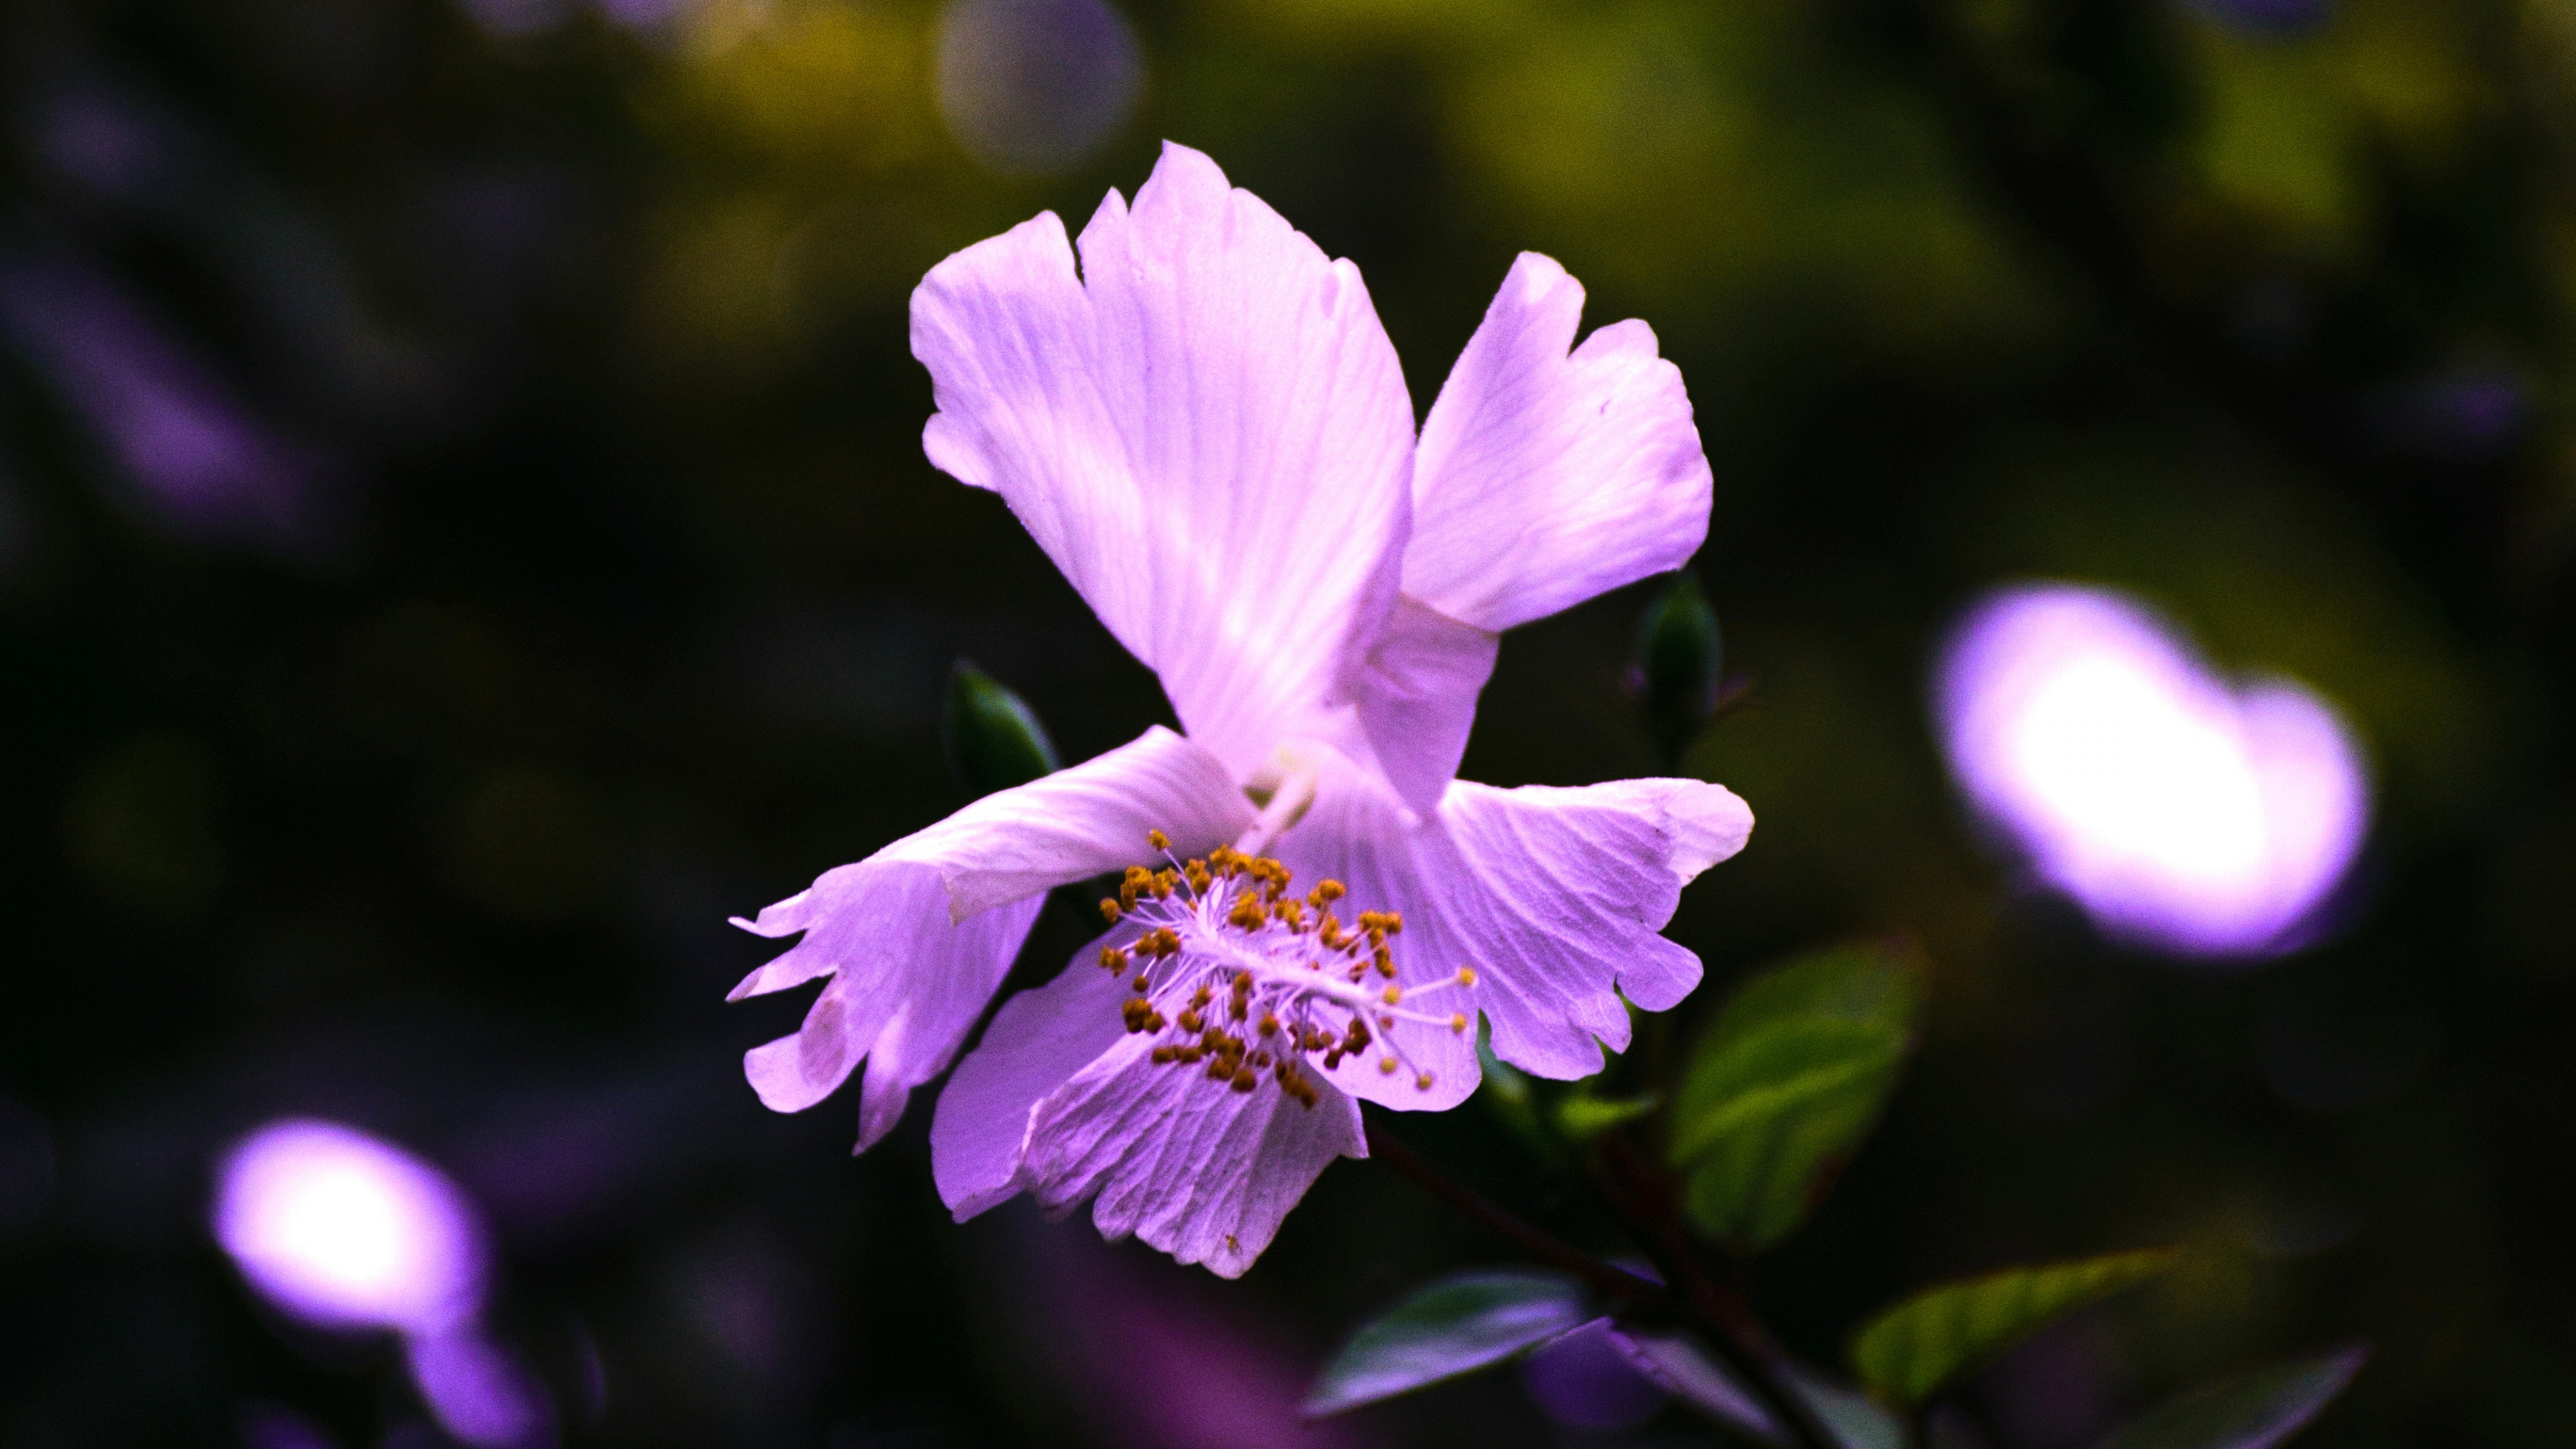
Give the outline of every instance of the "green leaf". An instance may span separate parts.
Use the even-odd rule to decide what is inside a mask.
[[[1854,1338],[1851,1357],[1861,1382],[1881,1398],[1906,1406],[1920,1404],[1957,1377],[2063,1315],[2145,1281],[2164,1271],[2177,1257],[2171,1249],[2117,1254],[2042,1267],[2013,1269],[1926,1290],[1898,1303],[1866,1324]]]
[[[1781,1432],[1771,1413],[1697,1337],[1683,1329],[1619,1323],[1612,1329],[1611,1342],[1631,1366],[1667,1392],[1709,1418],[1760,1439],[1777,1443]]]
[[[977,798],[1039,778],[1061,767],[1045,728],[1021,697],[962,657],[953,666],[942,722],[942,743],[950,766],[961,784]]]
[[[2336,1353],[2285,1363],[2209,1385],[2172,1400],[2111,1434],[2098,1449],[2271,1449],[2302,1429],[2349,1385],[2369,1356],[2367,1347],[2354,1347]]]
[[[1302,1408],[1307,1417],[1325,1416],[1398,1395],[1499,1363],[1591,1319],[1581,1286],[1566,1276],[1534,1271],[1494,1270],[1455,1274],[1423,1288],[1357,1332],[1324,1368]]]
[[[1907,1436],[1899,1421],[1868,1396],[1792,1368],[1787,1372],[1791,1388],[1801,1396],[1824,1426],[1847,1449],[1907,1449]]]
[[[1833,1173],[1873,1126],[1911,1048],[1917,1010],[1916,968],[1905,955],[1880,945],[1854,945],[1806,957],[1756,976],[1738,989],[1692,1051],[1670,1116],[1669,1158],[1685,1175],[1684,1206],[1699,1229],[1745,1252],[1770,1247],[1799,1226]]]
[[[1595,1096],[1579,1089],[1556,1105],[1557,1128],[1567,1139],[1577,1142],[1587,1141],[1624,1123],[1651,1114],[1662,1104],[1660,1094],[1650,1093],[1632,1098],[1608,1098]]]

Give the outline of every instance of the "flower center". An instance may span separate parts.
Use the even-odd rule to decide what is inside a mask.
[[[1252,1092],[1266,1075],[1287,1095],[1310,1109],[1318,1098],[1307,1064],[1335,1070],[1345,1059],[1373,1055],[1381,1073],[1410,1072],[1418,1090],[1429,1090],[1434,1080],[1404,1049],[1391,1029],[1400,1021],[1466,1032],[1471,1018],[1466,1012],[1424,1010],[1422,999],[1476,982],[1472,969],[1410,990],[1399,984],[1391,943],[1404,929],[1400,912],[1362,911],[1346,926],[1332,908],[1348,894],[1341,882],[1325,879],[1300,898],[1289,894],[1291,871],[1277,860],[1221,846],[1204,859],[1177,859],[1161,831],[1148,835],[1166,868],[1129,867],[1115,897],[1100,902],[1106,921],[1141,928],[1126,946],[1103,946],[1098,964],[1125,979],[1133,994],[1122,1005],[1128,1032],[1155,1034],[1152,1062],[1199,1071],[1236,1092]]]

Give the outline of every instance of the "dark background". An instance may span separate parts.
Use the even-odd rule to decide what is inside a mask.
[[[506,1255],[494,1330],[549,1381],[576,1445],[1536,1445],[1561,1440],[1506,1373],[1308,1431],[1284,1410],[1332,1340],[1425,1273],[1510,1252],[1376,1167],[1336,1165],[1248,1279],[1229,1286],[1011,1210],[958,1229],[930,1190],[923,1123],[853,1162],[850,1100],[777,1119],[740,1082],[738,1053],[794,1026],[803,998],[721,1004],[765,946],[723,924],[961,803],[938,752],[939,692],[961,653],[1024,693],[1073,759],[1129,739],[1165,705],[995,500],[937,476],[917,446],[930,389],[905,348],[907,290],[944,254],[1051,206],[1074,222],[1181,139],[1364,271],[1423,407],[1518,249],[1549,251],[1590,287],[1590,322],[1646,317],[1688,379],[1718,480],[1702,576],[1756,694],[1688,759],[1753,803],[1754,845],[1690,891],[1673,933],[1729,975],[1851,932],[1911,931],[1933,963],[1931,1034],[1891,1117],[1820,1218],[1759,1276],[1764,1303],[1796,1349],[1829,1364],[1858,1316],[1919,1281],[2038,1256],[2183,1241],[2185,1270],[2008,1358],[1971,1395],[1998,1449],[2073,1449],[2126,1409],[2199,1376],[2362,1337],[2380,1354],[2316,1446],[2576,1443],[2570,774],[2576,466],[2563,398],[2576,284],[2576,9],[2557,0],[1244,0],[1131,6],[1143,90],[1098,144],[1029,160],[941,120],[932,5],[902,1],[13,0],[0,24],[0,1310],[0,1446],[239,1444],[290,1411],[341,1445],[434,1444],[387,1342],[322,1338],[262,1308],[206,1234],[210,1161],[240,1131],[289,1111],[359,1122],[443,1163],[488,1209]],[[2375,758],[2378,815],[2339,939],[2254,970],[2181,966],[2107,945],[1986,850],[1947,786],[1925,711],[1929,651],[1979,590],[2033,576],[2138,590],[2231,668],[2290,673],[2341,704]],[[1615,779],[1653,768],[1620,679],[1646,592],[1626,590],[1509,638],[1464,773],[1501,784]],[[1466,1176],[1524,1196],[1535,1175],[1476,1107],[1399,1128]]]

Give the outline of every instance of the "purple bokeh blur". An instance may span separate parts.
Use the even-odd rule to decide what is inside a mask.
[[[480,1222],[470,1203],[436,1168],[396,1148],[347,1127],[315,1120],[287,1120],[265,1126],[236,1147],[223,1162],[215,1225],[218,1240],[259,1290],[287,1312],[323,1328],[387,1328],[411,1334],[443,1334],[473,1319],[482,1306],[487,1258]]]
[[[2303,686],[2278,678],[2233,685],[2204,666],[2181,635],[2132,598],[2107,590],[2063,583],[2005,588],[1978,604],[1951,638],[1939,663],[1937,710],[1952,770],[1976,810],[2008,831],[2044,879],[2073,897],[2108,935],[2174,955],[2214,959],[2274,956],[2312,941],[2322,908],[2346,873],[2365,834],[2371,803],[2360,745],[2331,706]]]
[[[2197,0],[2198,8],[2222,23],[2243,32],[2271,36],[2303,35],[2321,29],[2331,20],[2335,9],[2333,0]]]
[[[0,258],[0,338],[12,343],[111,456],[150,517],[190,535],[274,544],[294,544],[312,525],[313,463],[251,415],[135,299],[97,272],[73,262],[20,256]]]
[[[990,169],[1009,174],[1040,174],[1069,168],[1114,133],[1133,111],[1143,76],[1142,52],[1126,20],[1103,0],[950,0],[941,15],[937,54],[937,86],[940,108],[952,135],[966,151]]]
[[[467,1326],[439,1333],[415,1335],[406,1342],[406,1356],[415,1384],[440,1424],[455,1439],[479,1449],[541,1449],[554,1441],[552,1408],[541,1385],[473,1327]]]
[[[289,1118],[263,1126],[232,1149],[221,1163],[213,1229],[219,1242],[255,1287],[282,1310],[314,1326],[336,1330],[392,1330],[404,1337],[407,1364],[425,1402],[450,1436],[477,1449],[533,1449],[553,1441],[553,1409],[542,1387],[482,1334],[479,1320],[486,1296],[491,1255],[481,1217],[462,1191],[434,1166],[392,1145],[339,1123]]]

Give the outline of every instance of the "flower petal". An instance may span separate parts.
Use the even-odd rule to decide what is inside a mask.
[[[1325,254],[1196,151],[1169,145],[1131,210],[1113,190],[1082,234],[1080,277],[1061,222],[1049,213],[942,261],[913,294],[912,350],[931,372],[938,408],[924,435],[930,460],[962,481],[997,491],[1113,633],[1158,674],[1186,730],[1248,778],[1283,737],[1346,731],[1349,678],[1392,607],[1409,510],[1413,415],[1401,372],[1355,266]]]
[[[1126,1035],[1119,1008],[1127,994],[1116,977],[1087,965],[1098,947],[1087,946],[1053,981],[1005,1001],[978,1046],[962,1060],[939,1096],[930,1135],[934,1179],[943,1200],[961,1223],[1020,1193],[1018,1175],[1033,1107]]]
[[[1148,852],[1147,831],[1160,828],[1184,852],[1200,852],[1235,839],[1256,815],[1219,760],[1178,734],[1156,725],[1132,742],[1077,765],[981,798],[936,824],[895,842],[864,861],[827,872],[805,891],[769,906],[742,927],[767,937],[807,932],[807,939],[745,978],[727,998],[734,1000],[790,987],[834,969],[857,935],[906,908],[879,898],[900,866],[930,870],[943,884],[949,918],[960,923],[978,912],[1140,861]]]
[[[1049,1212],[1060,1214],[1092,1199],[1094,1225],[1112,1241],[1132,1234],[1183,1263],[1202,1263],[1222,1277],[1238,1277],[1269,1244],[1286,1215],[1334,1156],[1367,1156],[1357,1102],[1319,1081],[1317,1102],[1311,1109],[1292,1100],[1266,1080],[1247,1093],[1208,1080],[1196,1066],[1158,1065],[1150,1062],[1151,1038],[1127,1035],[1038,1105],[1031,1116],[1021,1179]]]
[[[1408,598],[1402,598],[1364,666],[1358,715],[1377,767],[1402,800],[1419,815],[1428,816],[1456,772],[1472,726],[1477,698],[1494,665],[1499,635],[1461,623]]]
[[[1372,1022],[1372,1030],[1401,1050],[1397,1071],[1380,1069],[1388,1054],[1374,1049],[1358,1054],[1324,1076],[1355,1097],[1402,1110],[1447,1110],[1471,1095],[1480,1079],[1472,1026],[1487,991],[1438,986],[1467,964],[1482,968],[1484,956],[1447,924],[1430,880],[1466,870],[1435,816],[1414,817],[1370,775],[1346,762],[1328,758],[1321,765],[1314,804],[1269,851],[1290,867],[1302,891],[1327,878],[1339,880],[1349,892],[1336,911],[1348,922],[1362,911],[1401,911],[1405,924],[1390,944],[1399,984],[1426,1011],[1434,1006],[1468,1015],[1470,1028],[1464,1033],[1399,1020],[1391,1028]],[[1428,1090],[1417,1085],[1421,1071],[1434,1079]],[[1440,995],[1420,994],[1436,986]]]
[[[1403,593],[1466,624],[1498,632],[1558,611],[1614,587],[1681,566],[1704,541],[1711,500],[1711,477],[1679,371],[1658,357],[1656,338],[1644,322],[1632,320],[1601,328],[1574,347],[1584,295],[1581,286],[1550,258],[1526,252],[1518,258],[1429,412],[1422,433],[1414,482],[1414,525],[1403,563]]]
[[[1305,881],[1330,876],[1346,884],[1350,909],[1399,909],[1405,922],[1393,950],[1407,1004],[1427,1013],[1484,1013],[1499,1057],[1543,1076],[1572,1080],[1601,1069],[1600,1042],[1624,1050],[1631,1026],[1621,996],[1648,1010],[1670,1009],[1697,984],[1701,968],[1695,954],[1659,935],[1689,878],[1743,848],[1752,818],[1742,801],[1720,786],[1690,780],[1648,779],[1574,788],[1538,787],[1504,790],[1464,781],[1451,783],[1435,816],[1408,829],[1396,803],[1356,768],[1327,771],[1309,813],[1272,850]],[[1373,1053],[1329,1074],[1346,1092],[1399,1109],[1443,1109],[1465,1097],[1478,1079],[1471,1043],[1440,1027],[1399,1021],[1391,1034],[1407,1056],[1435,1076],[1432,1089],[1416,1091],[1410,1071],[1382,1074]],[[1473,988],[1446,987],[1462,966],[1477,973]]]
[[[753,1050],[745,1070],[766,1105],[781,1111],[803,1110],[833,1092],[862,1058],[872,1062],[863,1086],[861,1149],[898,1123],[910,1090],[942,1072],[1011,964],[1050,888],[1135,862],[1147,854],[1147,830],[1162,828],[1180,851],[1201,852],[1239,836],[1255,814],[1218,760],[1175,733],[1157,726],[1133,742],[1079,765],[994,794],[858,863],[829,871],[804,892],[768,907],[744,928],[772,937],[802,932],[803,939],[744,979],[731,1000],[782,989],[828,974],[835,975],[796,1035]]]
[[[1649,779],[1573,788],[1533,786],[1507,790],[1458,781],[1443,801],[1440,818],[1468,873],[1441,882],[1443,923],[1484,948],[1494,988],[1483,1000],[1498,1057],[1543,1076],[1578,1079],[1601,1068],[1600,1042],[1624,1050],[1630,1027],[1620,996],[1651,1012],[1671,1009],[1697,985],[1702,971],[1695,954],[1657,934],[1677,907],[1680,888],[1708,866],[1741,850],[1753,826],[1749,807],[1725,788],[1697,780]]]
[[[779,1112],[803,1111],[832,1094],[863,1059],[869,1063],[863,1084],[858,1151],[871,1146],[900,1122],[912,1089],[941,1072],[1006,974],[1045,900],[1040,894],[952,923],[945,908],[948,896],[935,870],[900,863],[872,874],[865,911],[819,923],[795,950],[833,945],[834,976],[812,1006],[798,1033],[755,1049],[745,1056],[746,1075],[766,1107]]]

